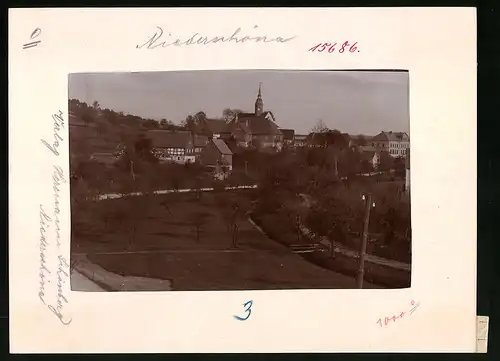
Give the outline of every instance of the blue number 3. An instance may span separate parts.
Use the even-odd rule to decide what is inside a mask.
[[[246,317],[243,318],[238,316],[232,316],[236,319],[241,321],[245,321],[246,320],[250,317],[251,313],[251,309],[253,302],[252,300],[249,301],[243,304],[244,307],[246,307],[245,310],[246,314],[247,313]]]

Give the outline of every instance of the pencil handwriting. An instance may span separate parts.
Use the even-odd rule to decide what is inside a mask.
[[[208,45],[219,43],[243,43],[247,42],[264,43],[286,43],[296,38],[298,36],[284,37],[280,36],[274,37],[270,37],[266,35],[252,36],[247,35],[243,36],[239,33],[243,30],[241,27],[237,28],[231,35],[221,36],[206,36],[196,32],[192,36],[185,40],[181,40],[179,37],[173,40],[171,32],[164,36],[164,31],[161,27],[157,26],[153,35],[148,38],[142,45],[136,45],[136,48],[154,49],[159,47],[163,48],[171,46]],[[259,28],[255,24],[254,29]]]
[[[64,128],[64,120],[62,117],[62,110],[57,113],[52,115],[53,123],[53,139],[51,144],[45,140],[41,139],[41,141],[54,155],[59,156],[59,152],[58,149],[63,139],[60,134],[61,129]]]
[[[39,230],[40,234],[39,255],[40,260],[39,271],[39,279],[40,277],[39,286],[39,291],[38,295],[41,301],[45,304],[45,289],[46,277],[51,273],[46,265],[47,261],[46,256],[48,243],[45,235],[46,231],[49,226],[48,222],[51,222],[52,220],[46,213],[42,205],[40,205],[39,214]],[[51,280],[46,280],[49,282]]]
[[[64,325],[68,325],[72,322],[72,318],[67,316],[65,305],[69,303],[65,293],[67,288],[65,286],[70,277],[70,267],[68,262],[62,254],[61,245],[61,237],[60,216],[61,210],[60,201],[62,184],[67,183],[67,181],[62,167],[54,163],[52,171],[52,213],[47,211],[48,208],[41,204],[39,210],[39,250],[40,254],[39,277],[39,288],[38,295],[41,301],[60,321]],[[50,143],[42,139],[41,141],[53,156],[59,157],[59,147],[63,139],[60,132],[64,127],[64,120],[62,111],[59,111],[52,115],[53,140]],[[55,247],[55,251],[57,262],[57,269],[54,276],[50,270],[50,257],[51,253],[49,247]],[[46,298],[51,294],[47,288],[51,281],[50,277],[54,277],[56,282],[54,282],[56,291],[55,300],[52,304]],[[55,239],[55,242],[48,241],[50,230]]]

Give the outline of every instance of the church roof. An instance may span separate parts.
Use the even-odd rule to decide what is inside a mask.
[[[257,116],[254,114],[249,115],[245,115],[239,114],[237,120],[238,127],[248,134],[257,135],[278,135],[282,134],[277,125],[273,122],[269,120],[263,115]],[[242,114],[247,114],[246,112]]]
[[[230,132],[229,126],[224,119],[206,119],[205,124],[208,129],[209,130],[214,134],[221,133]]]

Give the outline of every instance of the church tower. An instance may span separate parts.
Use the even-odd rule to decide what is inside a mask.
[[[260,116],[263,112],[263,101],[261,95],[261,83],[259,83],[259,89],[257,98],[255,104],[255,114],[256,116]]]

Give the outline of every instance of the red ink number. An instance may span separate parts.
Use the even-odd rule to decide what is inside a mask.
[[[317,50],[317,52],[322,52],[328,49],[328,53],[333,53],[336,51],[337,47],[337,43],[333,43],[320,43],[309,49],[309,51],[314,52]],[[349,42],[345,41],[342,45],[340,49],[337,51],[340,53],[344,53],[347,49],[351,53],[355,52],[359,52],[357,45],[359,43],[355,42],[354,44],[349,44]]]
[[[347,41],[343,43],[341,49],[340,48],[339,53],[344,53],[345,49],[345,47],[350,45]]]
[[[402,311],[398,316],[394,315],[390,317],[384,317],[384,322],[382,322],[382,318],[379,318],[376,323],[377,323],[381,326],[379,327],[387,326],[390,322],[391,321],[395,322],[400,319],[401,319],[406,315],[411,315],[416,309],[420,304],[421,303],[415,303],[412,299],[411,304],[412,307],[408,312]]]
[[[309,50],[309,51],[314,52],[320,45],[321,47],[321,43],[315,46],[310,49]]]
[[[318,50],[318,52],[323,52],[326,48],[327,47],[331,45],[332,44],[326,43],[324,43],[323,45],[322,43],[321,50]]]

